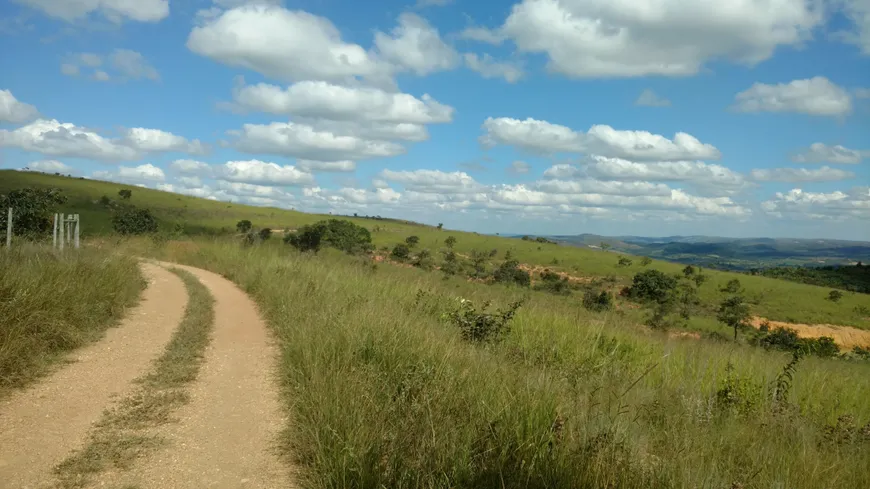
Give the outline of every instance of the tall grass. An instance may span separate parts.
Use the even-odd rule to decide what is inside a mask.
[[[731,345],[673,339],[635,327],[618,315],[588,313],[573,299],[474,284],[412,269],[380,266],[327,252],[317,257],[299,255],[273,245],[244,249],[235,244],[201,243],[196,249],[176,247],[170,258],[217,271],[242,285],[257,300],[282,347],[281,380],[290,417],[284,437],[285,449],[301,468],[304,488],[459,487],[557,488],[561,487],[684,488],[870,488],[870,436],[832,437],[830,427],[841,414],[850,414],[859,428],[870,420],[870,366],[842,361],[807,359],[800,364],[789,396],[792,407],[777,406],[765,390],[790,359],[785,355]],[[501,306],[529,294],[503,344],[479,346],[463,342],[456,327],[440,319],[460,295],[476,302],[491,299]],[[728,362],[735,366],[731,376],[737,401],[731,406],[717,402],[717,392],[725,385]]]
[[[99,339],[105,331],[119,320],[126,309],[136,303],[145,284],[133,259],[89,249],[68,250],[63,255],[41,247],[27,245],[0,251],[0,398],[12,389],[26,385],[45,373],[62,358],[64,353]]]

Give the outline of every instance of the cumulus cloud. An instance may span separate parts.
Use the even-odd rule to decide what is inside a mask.
[[[69,22],[77,21],[92,15],[98,14],[112,22],[119,23],[125,20],[144,22],[157,22],[169,16],[169,0],[84,0],[68,1],[46,0],[12,0],[41,11],[46,15]]]
[[[850,94],[844,89],[833,83],[825,77],[818,76],[814,78],[795,80],[788,83],[770,84],[756,83],[748,89],[737,94],[732,109],[741,112],[793,112],[819,116],[841,116],[850,113],[852,109],[852,100]]]
[[[160,152],[181,152],[198,153],[204,150],[198,140],[189,141],[183,138],[164,131],[154,129],[136,128],[127,130],[121,138],[110,138],[104,137],[93,131],[70,123],[62,123],[56,120],[39,119],[29,124],[18,128],[12,131],[0,130],[0,147],[13,147],[26,151],[38,152],[47,155],[86,158],[110,162],[140,159],[145,153]]]
[[[610,158],[599,156],[591,156],[583,166],[583,171],[588,177],[625,181],[654,181],[691,182],[697,184],[736,189],[744,186],[746,182],[743,175],[720,165],[694,161],[637,162],[616,158]]]
[[[400,70],[413,72],[418,75],[427,75],[434,72],[455,69],[459,64],[459,54],[441,39],[439,32],[424,19],[413,13],[406,12],[399,15],[398,20],[398,25],[388,34],[378,31],[374,34],[374,44],[381,58],[388,61]]]
[[[149,163],[133,167],[119,166],[116,171],[99,171],[93,172],[92,177],[98,179],[128,183],[141,183],[143,184],[165,182],[165,174],[161,168],[157,167]]]
[[[136,51],[124,49],[116,49],[106,57],[116,80],[123,81],[146,78],[155,81],[159,81],[160,77],[158,72],[145,58],[142,54]],[[61,72],[68,76],[78,76],[85,70],[91,71],[91,78],[98,81],[108,81],[113,78],[108,72],[102,69],[104,56],[96,53],[83,52],[69,55],[61,65]]]
[[[702,143],[696,138],[686,133],[677,132],[672,141],[663,136],[643,131],[618,130],[606,125],[593,125],[586,134],[567,127],[529,118],[522,120],[507,118],[489,118],[483,122],[484,135],[479,139],[484,147],[490,148],[499,144],[515,146],[528,151],[547,154],[560,152],[577,153],[592,153],[606,156],[645,160],[717,159],[721,157],[719,150],[710,144]]]
[[[518,174],[525,174],[529,172],[532,166],[522,160],[518,160],[511,163],[507,170],[509,173]]]
[[[391,92],[369,87],[348,87],[320,81],[303,81],[284,88],[263,83],[238,87],[234,93],[235,104],[244,109],[261,111],[275,114],[341,120],[420,124],[444,123],[452,121],[454,108],[440,103],[427,94],[418,99],[410,94]]]
[[[546,53],[550,71],[578,78],[601,77],[628,77],[654,75],[680,76],[697,74],[708,60],[723,59],[751,66],[770,58],[778,47],[799,44],[810,37],[812,29],[823,21],[821,7],[803,0],[762,0],[751,2],[686,2],[679,0],[663,0],[652,3],[623,0],[524,0],[513,6],[510,14],[496,34],[510,37],[520,52]]]
[[[139,79],[144,78],[156,81],[160,79],[159,73],[144,57],[141,53],[132,50],[122,49],[115,49],[109,57],[112,66],[124,77],[128,79]]]
[[[482,42],[493,45],[501,45],[508,37],[499,31],[477,26],[479,27],[470,27],[466,28],[456,35],[460,39]]]
[[[405,148],[398,144],[386,141],[366,139],[354,136],[340,136],[328,131],[319,131],[309,125],[290,122],[284,123],[274,122],[266,125],[252,124],[245,124],[241,131],[230,131],[230,134],[236,137],[234,144],[237,149],[251,153],[266,153],[320,161],[355,160],[394,156],[405,152]]]
[[[517,63],[496,61],[491,55],[487,54],[480,56],[474,53],[464,53],[463,57],[466,67],[478,73],[484,78],[502,78],[509,83],[516,83],[524,74],[522,67]]]
[[[39,113],[35,106],[17,100],[10,90],[0,90],[0,123],[4,122],[17,124],[31,121],[39,116]]]
[[[276,79],[288,81],[317,80],[345,82],[356,77],[378,79],[389,78],[393,70],[389,63],[380,60],[359,45],[343,41],[340,32],[328,19],[302,11],[291,11],[279,6],[254,4],[219,12],[215,16],[202,19],[202,23],[192,30],[187,41],[187,47],[193,52],[230,66],[247,68]]]
[[[754,180],[758,181],[781,182],[815,182],[836,181],[849,179],[855,177],[855,174],[851,172],[833,168],[826,166],[817,169],[795,168],[787,168],[755,169],[750,172],[750,177]]]
[[[641,106],[660,107],[666,107],[671,105],[671,101],[660,96],[650,89],[644,89],[635,102],[635,105]]]
[[[215,168],[215,174],[218,179],[235,182],[271,186],[306,185],[313,183],[314,179],[313,175],[292,165],[279,165],[275,163],[256,160],[248,160],[246,161],[230,161]]]
[[[337,172],[341,173],[354,172],[356,168],[356,162],[347,160],[337,161],[322,161],[298,160],[297,164],[300,169],[307,172]]]
[[[545,180],[534,183],[534,189],[542,192],[556,194],[592,194],[634,196],[671,196],[671,188],[664,184],[641,181],[612,181],[588,179],[584,178],[577,180]]]
[[[201,161],[186,159],[178,159],[169,164],[169,168],[174,172],[185,175],[202,176],[207,176],[211,175],[213,170],[211,165]]]
[[[34,161],[26,166],[29,170],[47,173],[55,173],[70,174],[76,172],[73,168],[57,160],[37,160],[39,161]]]
[[[855,150],[847,148],[841,145],[830,146],[823,143],[813,143],[808,147],[793,155],[791,159],[795,162],[802,163],[821,163],[844,164],[858,164],[866,157],[870,156],[870,151]]]
[[[386,169],[379,173],[380,178],[386,181],[400,183],[407,189],[419,192],[442,193],[467,193],[480,191],[483,187],[465,172],[445,172],[438,170],[395,171]]]
[[[762,202],[761,207],[767,213],[776,217],[798,219],[848,220],[853,219],[870,219],[870,187],[856,187],[846,192],[840,190],[828,193],[822,193],[806,192],[799,188],[792,189],[788,192],[777,192],[772,199]]]

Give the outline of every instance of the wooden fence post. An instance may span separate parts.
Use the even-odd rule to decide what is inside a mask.
[[[76,249],[79,249],[80,241],[80,215],[76,213],[75,230],[74,245]]]
[[[58,227],[58,213],[54,213],[53,232],[53,249],[57,249]]]
[[[13,221],[13,209],[10,207],[8,210],[7,223],[6,246],[8,250],[11,246],[12,237]]]
[[[65,221],[63,213],[60,213],[59,216],[60,227],[59,228],[59,249],[62,250],[64,249],[64,239],[65,241],[64,232],[64,225],[65,227],[64,221]]]

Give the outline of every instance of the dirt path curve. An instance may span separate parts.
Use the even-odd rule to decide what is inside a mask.
[[[161,353],[183,316],[187,301],[187,294],[183,283],[177,276],[155,265],[141,264],[142,270],[148,284],[139,305],[132,309],[118,327],[109,329],[103,339],[94,344],[76,351],[70,357],[77,362],[65,366],[43,381],[0,402],[0,488],[33,489],[51,479],[52,469],[84,441],[91,424],[99,419],[113,397],[128,391],[133,380],[147,370],[151,361]]]
[[[168,425],[160,433],[171,443],[127,473],[118,474],[94,487],[105,487],[111,482],[151,489],[170,488],[252,488],[263,489],[292,487],[289,471],[276,455],[275,442],[284,422],[273,374],[277,353],[267,328],[252,300],[233,283],[214,273],[182,265],[164,264],[181,268],[193,273],[210,291],[215,301],[215,323],[211,342],[205,354],[205,360],[197,379],[190,387],[191,401],[176,412],[179,422]]]

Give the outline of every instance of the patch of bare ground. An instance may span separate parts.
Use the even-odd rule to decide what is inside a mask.
[[[809,324],[791,323],[776,321],[771,321],[761,317],[753,317],[750,322],[753,327],[759,328],[766,322],[770,329],[781,328],[789,328],[795,330],[799,337],[808,338],[819,338],[824,336],[831,337],[838,346],[842,349],[851,350],[854,346],[865,347],[870,347],[870,331],[858,329],[853,327],[824,324]]]

